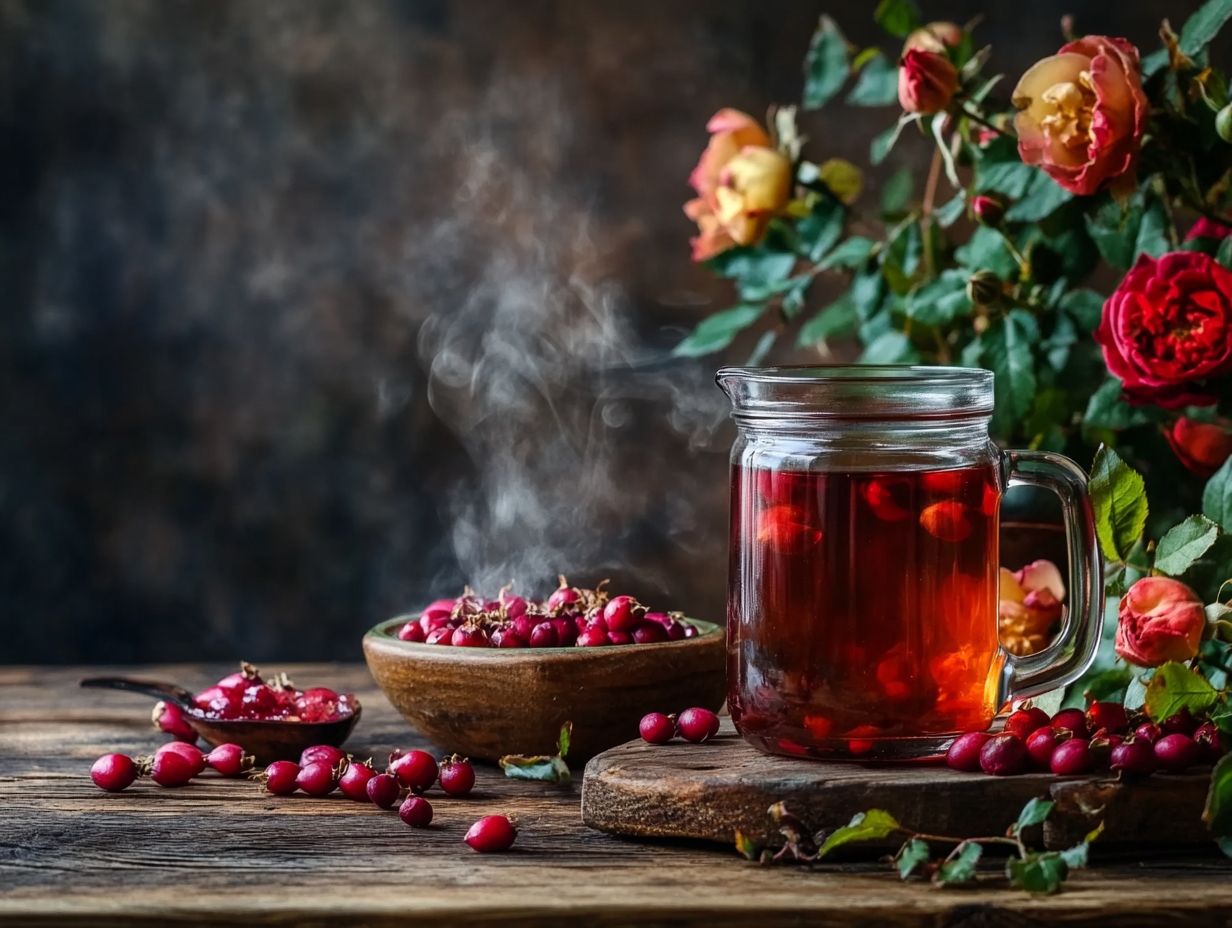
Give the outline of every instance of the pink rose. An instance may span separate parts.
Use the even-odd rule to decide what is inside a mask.
[[[755,244],[763,239],[770,220],[787,206],[791,193],[792,167],[790,159],[774,148],[766,131],[748,114],[729,108],[717,112],[706,125],[712,138],[688,180],[699,196],[684,205],[685,214],[698,224],[699,234],[691,240],[693,261],[705,260],[733,247]]]
[[[1051,561],[1041,559],[1027,565],[1017,572],[1012,572],[1004,568],[1000,570],[999,617],[998,626],[1002,643],[1011,653],[1021,656],[1034,653],[1049,644],[1052,626],[1062,617],[1065,586],[1059,570]]]
[[[959,87],[958,73],[952,62],[943,54],[915,48],[907,48],[899,62],[898,85],[898,99],[904,111],[912,113],[931,114],[945,110]]]
[[[1136,161],[1148,113],[1148,102],[1142,90],[1138,50],[1125,39],[1101,36],[1090,36],[1064,45],[1056,55],[1041,60],[1026,71],[1012,94],[1013,104],[1019,111],[1015,119],[1020,157],[1026,163],[1040,166],[1055,182],[1076,195],[1090,195],[1112,180],[1125,185],[1133,183]]]
[[[1121,600],[1115,642],[1115,652],[1128,662],[1144,667],[1154,667],[1170,661],[1185,662],[1196,655],[1206,627],[1204,604],[1195,592],[1183,583],[1166,577],[1146,577],[1136,581]]]
[[[1201,477],[1209,479],[1232,453],[1232,432],[1228,422],[1206,423],[1180,416],[1166,432],[1165,436],[1177,457],[1186,468]]]

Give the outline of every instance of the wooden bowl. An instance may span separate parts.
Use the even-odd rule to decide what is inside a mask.
[[[363,638],[363,648],[371,674],[388,699],[410,724],[442,748],[474,758],[494,761],[504,754],[553,754],[562,723],[572,721],[573,733],[569,761],[582,761],[608,748],[637,737],[640,718],[650,711],[674,713],[695,705],[717,710],[725,699],[725,648],[723,628],[711,623],[688,619],[701,632],[696,637],[673,642],[597,647],[493,649],[452,647],[400,641],[395,635],[410,617],[404,616],[374,626]]]

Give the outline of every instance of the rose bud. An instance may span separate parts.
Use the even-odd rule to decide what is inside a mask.
[[[1020,157],[1024,163],[1040,166],[1058,184],[1075,195],[1091,195],[1113,180],[1123,185],[1131,184],[1150,105],[1141,87],[1141,73],[1138,50],[1124,38],[1089,36],[1063,45],[1056,55],[1040,60],[1023,74],[1011,96],[1018,113],[1015,119]]]
[[[1192,589],[1180,582],[1166,577],[1146,577],[1137,581],[1121,599],[1115,641],[1115,653],[1130,663],[1144,667],[1154,667],[1170,661],[1185,662],[1196,656],[1206,625],[1203,602]]]
[[[958,73],[952,62],[942,54],[911,48],[905,51],[899,63],[898,98],[903,110],[910,113],[933,114],[946,109],[959,87]]]
[[[992,306],[999,303],[1004,293],[1002,282],[995,273],[985,270],[980,270],[973,273],[968,279],[966,287],[966,293],[973,306]]]
[[[1165,433],[1165,437],[1180,462],[1190,471],[1205,479],[1211,477],[1232,453],[1232,430],[1225,421],[1218,424],[1197,421],[1181,416]]]
[[[976,220],[983,225],[995,228],[1001,225],[1004,218],[1006,209],[1005,205],[999,198],[988,195],[978,195],[972,199],[972,211]]]

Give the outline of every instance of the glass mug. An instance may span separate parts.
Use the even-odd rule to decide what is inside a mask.
[[[716,379],[731,401],[739,435],[733,448],[728,623],[728,707],[737,728],[749,743],[769,753],[830,759],[907,760],[936,756],[961,732],[985,729],[1008,698],[1027,698],[1074,681],[1091,665],[1098,645],[1103,601],[1102,570],[1084,471],[1060,454],[999,450],[989,437],[994,375],[976,369],[892,366],[805,367],[801,368],[723,368]],[[1060,634],[1044,651],[1017,658],[1000,647],[997,628],[999,577],[998,540],[1000,502],[1006,487],[1022,484],[1048,487],[1061,498],[1066,526],[1070,588]]]

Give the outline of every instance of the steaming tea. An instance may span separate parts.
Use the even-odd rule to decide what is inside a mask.
[[[894,757],[893,739],[943,735],[986,727],[996,713],[997,686],[1002,664],[995,623],[998,589],[998,511],[1001,493],[994,464],[929,471],[819,473],[736,466],[733,470],[729,637],[729,707],[744,737],[771,753],[831,757]]]

